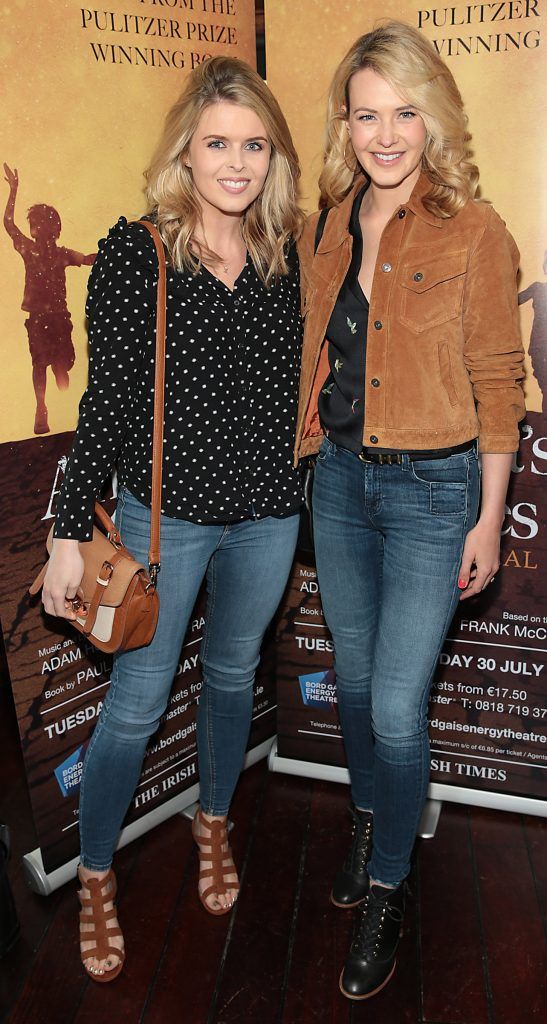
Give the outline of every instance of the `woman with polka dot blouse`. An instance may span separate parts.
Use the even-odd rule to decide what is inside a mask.
[[[111,863],[120,827],[136,786],[148,741],[165,711],[186,628],[203,578],[207,580],[208,602],[202,650],[203,688],[196,725],[202,797],[192,830],[200,852],[199,898],[212,915],[229,912],[240,888],[226,835],[227,812],[243,761],[251,720],[254,674],[264,633],[281,597],[294,555],[301,498],[298,475],[292,464],[300,345],[299,270],[294,241],[300,232],[301,216],[297,203],[298,162],[284,117],[262,79],[241,61],[218,56],[194,70],[183,93],[167,117],[164,134],[146,177],[150,216],[159,228],[168,256],[164,465],[162,495],[160,614],[156,634],[150,646],[115,656],[111,685],[85,760],[80,797],[81,955],[86,970],[95,980],[111,981],[123,968],[123,940],[114,909],[115,881]],[[77,543],[91,538],[94,501],[115,462],[121,484],[116,518],[125,544],[137,559],[146,563],[150,523],[156,283],[158,271],[153,241],[144,227],[121,219],[101,245],[89,284],[90,357],[89,384],[81,402],[79,424],[58,505],[53,550],[43,590],[45,611],[72,619],[71,601],[81,580],[83,565]],[[97,928],[102,926],[107,937],[96,945]]]

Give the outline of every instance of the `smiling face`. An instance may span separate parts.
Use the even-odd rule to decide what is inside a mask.
[[[270,162],[271,148],[264,125],[256,113],[249,108],[226,100],[221,100],[205,107],[184,159],[185,164],[191,169],[196,193],[204,214],[219,213],[223,215],[240,217],[261,192],[267,176]]]
[[[349,83],[349,109],[347,122],[352,145],[357,159],[374,186],[383,189],[393,189],[405,194],[402,201],[408,198],[420,174],[422,157],[426,141],[426,128],[420,114],[399,95],[387,81],[370,68],[363,68],[352,76]]]

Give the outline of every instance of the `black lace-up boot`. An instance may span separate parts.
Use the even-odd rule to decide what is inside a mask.
[[[371,812],[359,810],[352,805],[349,809],[353,819],[352,842],[345,862],[342,869],[337,873],[331,893],[331,902],[336,906],[344,908],[351,908],[360,903],[367,895],[369,888],[369,879],[367,871],[367,864],[370,859],[372,851],[372,834],[373,820]]]
[[[402,882],[396,889],[389,889],[373,884],[366,899],[358,909],[355,935],[345,965],[340,977],[340,989],[346,997],[357,1000],[371,997],[383,988],[393,975],[396,963],[396,953],[401,933],[405,906],[406,882]]]

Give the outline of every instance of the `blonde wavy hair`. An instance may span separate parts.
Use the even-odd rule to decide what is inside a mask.
[[[289,239],[299,237],[304,217],[298,205],[299,162],[286,121],[277,102],[260,76],[242,61],[229,57],[212,57],[196,68],[191,74],[181,95],[167,115],[163,135],[145,175],[149,212],[155,219],[174,268],[198,272],[202,262],[217,263],[221,257],[195,240],[196,227],[201,223],[201,210],[194,186],[191,169],[185,165],[184,159],[203,112],[211,104],[225,100],[249,108],[263,121],[271,147],[270,165],[263,189],[245,212],[242,219],[242,234],[258,274],[267,286],[277,276],[289,273],[286,256]]]
[[[431,189],[423,199],[424,206],[435,215],[447,218],[454,215],[476,193],[479,176],[478,168],[471,160],[469,144],[471,138],[461,96],[453,76],[432,45],[416,28],[402,22],[390,21],[357,39],[335,72],[328,96],[327,119],[324,164],[320,177],[321,205],[337,205],[345,196],[362,170],[355,156],[345,126],[349,109],[349,84],[353,75],[362,68],[370,68],[386,80],[405,101],[417,108],[426,126],[426,143],[421,166],[431,184]]]

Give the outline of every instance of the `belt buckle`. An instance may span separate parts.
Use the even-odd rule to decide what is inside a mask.
[[[364,448],[358,455],[358,458],[364,463],[370,464],[374,462],[373,458],[369,456],[368,457]]]

